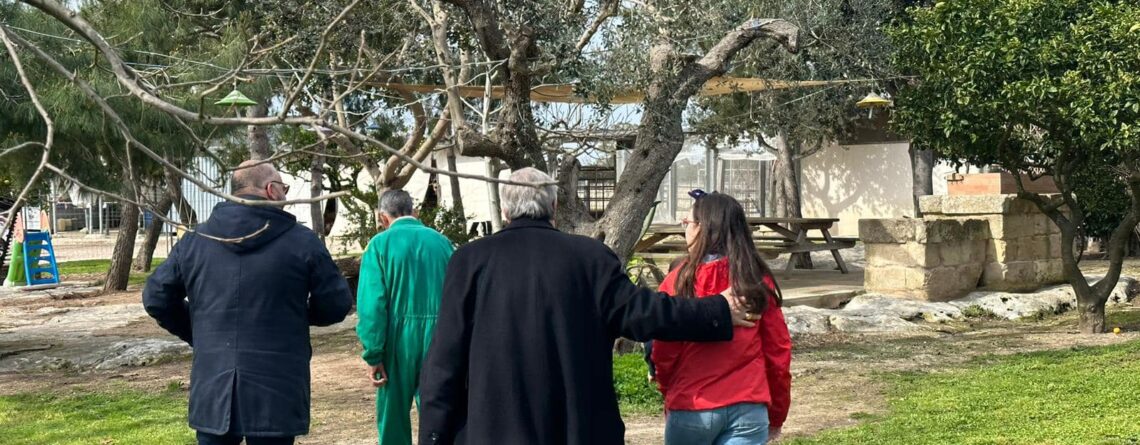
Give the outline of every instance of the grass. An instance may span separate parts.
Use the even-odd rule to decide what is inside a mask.
[[[888,412],[881,415],[862,415],[868,422],[856,427],[825,432],[813,437],[787,440],[787,445],[838,444],[914,444],[1140,444],[1140,424],[1135,421],[1140,403],[1140,362],[1140,341],[1121,345],[1042,352],[1000,357],[984,357],[954,370],[924,373],[886,374],[882,376],[891,386]]]
[[[58,266],[61,277],[65,279],[70,276],[83,275],[101,275],[106,274],[110,267],[110,260],[81,260],[77,261],[60,262]],[[132,270],[129,280],[129,285],[142,285],[150,273],[136,272]],[[152,260],[152,271],[165,260],[163,258],[156,258]],[[99,283],[103,282],[101,277]]]
[[[145,392],[128,389],[112,389],[100,392],[44,393],[27,393],[0,397],[0,445],[36,445],[43,444],[66,445],[92,444],[105,445],[130,444],[194,444],[193,432],[186,424],[187,396],[182,384],[172,380],[164,390]],[[614,356],[615,383],[623,414],[660,414],[662,407],[661,398],[656,389],[646,379],[647,368],[639,353]]]
[[[641,353],[614,355],[614,384],[618,397],[620,409],[623,414],[661,414],[663,407],[663,400],[655,385],[647,381],[648,369]]]
[[[126,444],[194,444],[193,432],[186,424],[187,403],[185,392],[175,387],[163,391],[149,392],[121,389],[95,393],[20,394],[0,397],[0,443],[11,445],[55,444],[59,445],[98,444],[103,445]]]

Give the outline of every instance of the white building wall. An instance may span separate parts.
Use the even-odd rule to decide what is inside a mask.
[[[468,217],[468,227],[473,221],[490,221],[489,197],[486,182],[478,180],[460,178],[460,185],[465,211]],[[426,194],[430,174],[418,170],[404,188],[413,198],[417,204],[421,203]],[[310,197],[310,182],[308,178],[283,174],[283,182],[290,185],[289,199],[305,199]],[[481,158],[461,157],[457,157],[457,170],[461,173],[485,176],[485,161]],[[350,229],[347,208],[343,205],[338,207],[338,218],[331,231],[331,237],[341,237]],[[310,208],[308,204],[289,205],[286,210],[295,215],[298,222],[308,227],[312,227]],[[449,208],[454,205],[450,190],[450,178],[440,174],[440,203]],[[362,171],[357,180],[357,187],[365,189],[371,186],[372,180],[367,171]],[[446,169],[446,154],[439,152],[436,160],[437,168]],[[428,158],[424,163],[429,166],[432,160]],[[504,172],[501,177],[508,177],[510,172]]]
[[[838,227],[831,232],[834,236],[858,236],[858,220],[862,218],[884,218],[913,217],[912,170],[908,153],[908,143],[894,143],[845,146],[833,145],[816,154],[802,160],[802,209],[804,217],[839,218]]]

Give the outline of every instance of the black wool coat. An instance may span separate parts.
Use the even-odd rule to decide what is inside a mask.
[[[612,367],[614,339],[621,336],[640,341],[650,340],[723,341],[732,338],[730,311],[724,298],[677,299],[633,285],[614,252],[594,239],[560,233],[547,221],[524,219],[514,221],[501,232],[459,248],[453,256],[447,272],[438,323],[421,376],[420,444],[565,444],[614,445],[623,443],[624,431],[614,387]]]
[[[143,292],[144,307],[159,325],[193,346],[188,422],[193,429],[213,434],[233,433],[251,436],[296,436],[308,433],[310,418],[310,325],[324,326],[342,321],[351,309],[353,297],[326,248],[313,231],[296,223],[295,217],[280,209],[227,203],[218,203],[208,221],[195,233],[188,233],[148,279]],[[209,237],[232,239],[223,242]]]

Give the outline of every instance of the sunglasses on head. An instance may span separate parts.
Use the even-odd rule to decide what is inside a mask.
[[[707,195],[708,194],[704,191],[700,189],[694,189],[690,191],[689,190],[688,194],[691,198],[695,199],[699,199]]]

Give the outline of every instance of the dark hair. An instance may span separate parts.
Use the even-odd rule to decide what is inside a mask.
[[[777,305],[783,304],[781,293],[773,278],[773,288],[769,288],[764,282],[765,277],[772,277],[772,272],[758,252],[752,237],[752,232],[742,207],[734,198],[727,194],[712,192],[700,196],[693,203],[694,222],[700,225],[700,231],[690,248],[690,252],[676,279],[676,290],[679,297],[695,297],[696,272],[706,257],[715,254],[724,255],[728,259],[730,282],[734,294],[745,299],[750,312],[761,313],[766,309],[769,297],[774,299]]]

